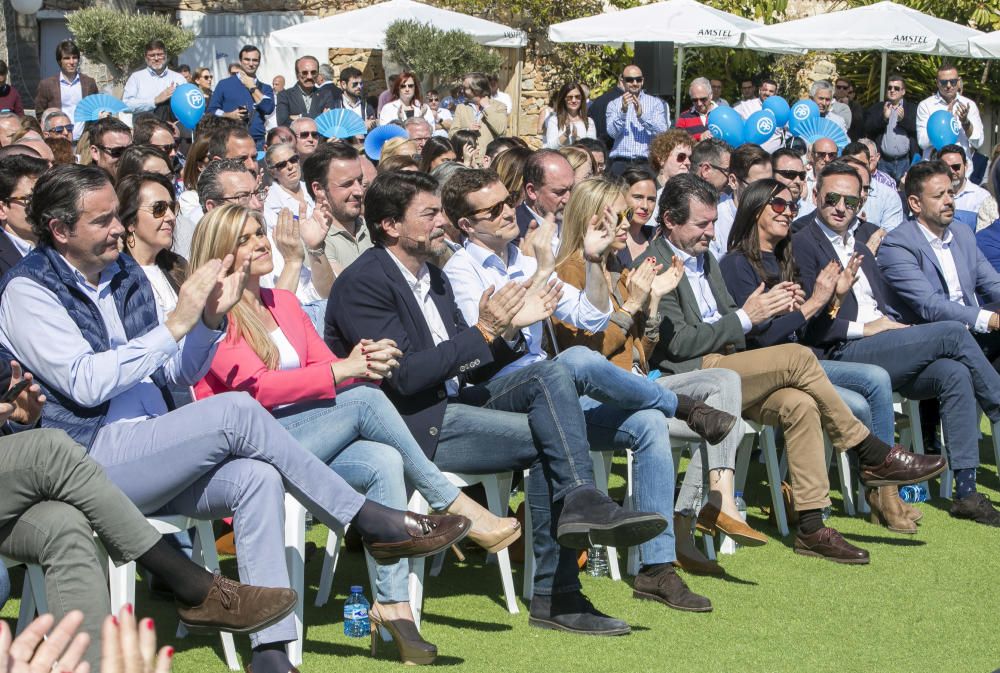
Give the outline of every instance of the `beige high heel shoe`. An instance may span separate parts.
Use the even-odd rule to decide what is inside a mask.
[[[459,496],[446,509],[446,513],[464,516],[471,520],[472,526],[467,537],[490,553],[494,553],[507,547],[519,538],[522,532],[520,524],[516,518],[511,517],[501,518],[496,516],[460,491]]]
[[[381,606],[376,602],[371,605],[368,612],[371,628],[371,655],[375,656],[378,642],[382,640],[378,627],[384,627],[389,631],[398,650],[401,661],[407,665],[427,665],[432,663],[437,655],[437,647],[422,638],[413,621],[409,620],[388,620],[383,618],[380,613]]]

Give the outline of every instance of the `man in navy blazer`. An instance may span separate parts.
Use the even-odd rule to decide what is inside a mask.
[[[888,303],[890,292],[872,252],[852,235],[855,215],[861,204],[861,179],[858,167],[842,160],[827,165],[820,174],[815,189],[817,208],[814,221],[794,236],[792,248],[804,291],[811,295],[820,274],[833,259],[855,280],[843,294],[836,294],[828,311],[815,315],[806,331],[805,341],[822,348],[829,359],[881,366],[889,375],[892,389],[912,399],[939,399],[945,439],[957,485],[950,514],[994,526],[1000,526],[1000,514],[976,488],[976,471],[979,464],[978,403],[993,422],[1000,420],[1000,375],[993,369],[973,337],[960,322],[949,320],[908,326],[895,320],[898,316]]]
[[[266,132],[266,121],[275,109],[275,96],[271,86],[257,79],[256,74],[260,64],[261,54],[258,48],[248,44],[239,51],[239,64],[241,69],[228,78],[221,80],[216,87],[206,109],[206,114],[217,114],[241,120],[248,124],[249,130],[256,143],[258,151],[262,149]]]
[[[444,218],[436,181],[424,173],[388,172],[374,179],[365,197],[366,222],[377,246],[365,252],[337,278],[327,305],[325,339],[335,353],[344,356],[362,339],[392,339],[403,353],[398,371],[381,385],[422,447],[441,470],[479,474],[532,468],[526,484],[534,527],[535,583],[529,623],[537,627],[598,635],[618,635],[630,632],[628,624],[598,612],[580,591],[575,554],[566,547],[581,548],[599,540],[611,546],[631,545],[651,538],[665,530],[666,518],[655,514],[625,511],[595,488],[585,424],[576,388],[565,366],[549,359],[491,380],[491,376],[524,353],[520,328],[546,318],[556,304],[551,292],[526,299],[527,287],[514,283],[482,294],[479,320],[472,328],[466,324],[445,274],[428,261],[444,252]]]

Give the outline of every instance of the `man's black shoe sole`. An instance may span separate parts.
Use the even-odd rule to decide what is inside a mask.
[[[666,518],[656,514],[630,516],[621,521],[607,524],[595,524],[584,522],[560,524],[557,530],[557,540],[560,545],[572,549],[586,549],[593,544],[616,547],[625,547],[638,545],[655,537],[667,528]]]
[[[579,635],[602,636],[620,636],[629,634],[632,630],[626,625],[624,629],[616,629],[594,630],[575,629],[551,620],[529,616],[529,626],[542,629],[562,631]]]
[[[711,605],[704,607],[691,607],[678,604],[672,603],[663,597],[656,594],[642,592],[638,590],[633,590],[633,597],[639,600],[653,601],[661,603],[675,610],[702,613],[710,612],[714,609]]]

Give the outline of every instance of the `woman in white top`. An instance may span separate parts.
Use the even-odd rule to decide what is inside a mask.
[[[393,85],[390,94],[390,102],[386,103],[379,115],[379,124],[383,125],[395,122],[402,122],[415,116],[423,117],[432,127],[436,129],[436,121],[434,113],[427,105],[421,103],[419,84],[413,73],[403,71]]]
[[[555,149],[572,144],[581,138],[596,138],[596,128],[593,120],[588,117],[584,88],[577,82],[571,82],[564,85],[555,96],[554,109],[545,122],[545,148]]]

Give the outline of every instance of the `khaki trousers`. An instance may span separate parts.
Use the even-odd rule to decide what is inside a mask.
[[[871,433],[855,418],[835,390],[812,351],[795,343],[726,355],[713,354],[703,357],[702,366],[706,368],[727,368],[739,373],[742,381],[743,417],[759,423],[783,428],[796,511],[819,509],[830,505],[828,480],[823,434],[824,429],[836,450],[844,451],[858,444]]]

